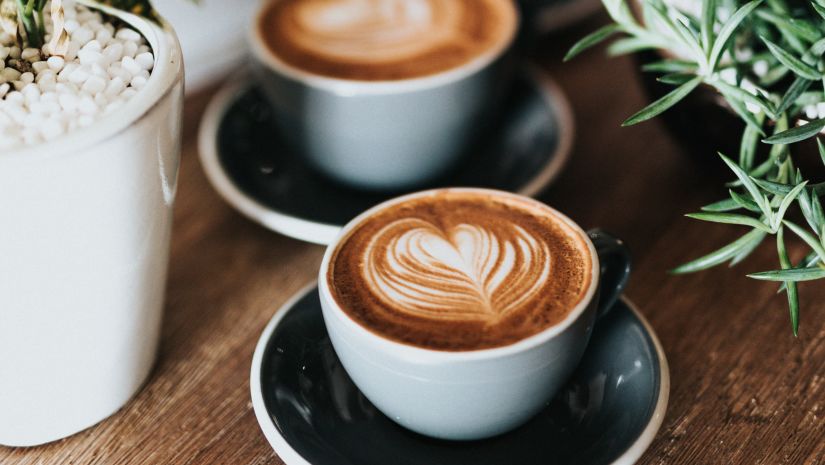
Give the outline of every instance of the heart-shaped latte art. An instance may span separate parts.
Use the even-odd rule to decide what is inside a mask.
[[[419,219],[402,219],[388,224],[374,236],[365,251],[363,272],[373,294],[390,309],[426,319],[495,322],[514,312],[531,301],[549,279],[551,268],[551,256],[546,244],[516,224],[498,224],[492,227],[462,224],[445,231],[433,224]]]
[[[399,60],[420,54],[444,42],[457,31],[461,12],[459,6],[461,2],[428,0],[304,0],[299,4],[295,17],[295,23],[303,33],[292,38],[306,48],[320,54],[337,58],[367,62],[381,62],[391,60]]]

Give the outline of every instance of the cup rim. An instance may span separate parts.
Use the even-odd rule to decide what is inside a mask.
[[[309,86],[343,95],[378,95],[411,92],[440,87],[463,79],[487,68],[510,50],[521,26],[521,13],[513,1],[506,2],[512,10],[515,20],[507,38],[471,60],[458,66],[423,76],[393,80],[364,80],[340,78],[318,74],[303,70],[280,59],[268,47],[261,31],[261,16],[275,2],[285,0],[268,0],[261,2],[255,11],[252,27],[248,29],[248,42],[254,59],[269,70]]]
[[[453,188],[430,189],[400,196],[381,203],[365,211],[353,219],[342,228],[335,240],[328,245],[325,251],[319,271],[318,278],[319,298],[331,309],[336,318],[350,330],[371,341],[383,351],[401,356],[414,356],[419,362],[428,363],[451,361],[464,361],[494,359],[522,353],[541,345],[563,333],[578,320],[592,303],[599,285],[600,275],[600,262],[595,247],[586,232],[568,217],[557,210],[535,199],[506,191],[483,188]],[[578,303],[568,313],[563,320],[537,333],[507,345],[491,348],[461,351],[447,351],[425,348],[391,340],[367,328],[356,321],[340,307],[330,291],[327,275],[332,255],[348,234],[376,212],[409,200],[448,191],[462,193],[476,193],[502,196],[524,201],[548,211],[568,226],[584,240],[591,258],[591,274],[590,285]],[[326,319],[327,312],[323,312]]]
[[[78,4],[120,19],[141,33],[153,50],[155,60],[154,67],[145,87],[119,110],[110,115],[104,115],[91,126],[75,130],[53,140],[30,146],[24,145],[13,149],[8,153],[0,154],[0,164],[20,160],[27,162],[56,158],[65,159],[82,154],[86,148],[111,139],[128,130],[132,125],[141,120],[155,108],[156,104],[166,98],[183,78],[183,65],[179,42],[174,30],[168,22],[161,18],[159,25],[137,15],[85,0],[77,0]]]

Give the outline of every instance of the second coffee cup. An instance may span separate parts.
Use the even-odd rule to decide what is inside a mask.
[[[512,0],[270,0],[258,12],[250,36],[257,77],[274,110],[282,137],[315,168],[334,179],[359,188],[387,190],[403,189],[426,182],[451,168],[484,128],[512,75],[510,51],[518,29],[518,12]]]

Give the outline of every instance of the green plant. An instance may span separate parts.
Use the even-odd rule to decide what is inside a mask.
[[[639,2],[637,12],[624,0],[601,0],[613,22],[590,34],[573,46],[564,59],[569,59],[598,43],[620,35],[608,48],[609,54],[616,55],[651,49],[663,51],[662,60],[644,65],[643,71],[661,73],[658,81],[676,87],[664,96],[628,118],[622,125],[632,125],[651,119],[675,105],[701,85],[711,86],[746,124],[737,161],[719,154],[737,178],[729,184],[729,197],[702,208],[702,212],[686,215],[698,220],[744,226],[751,229],[744,236],[721,249],[674,269],[673,273],[691,273],[728,262],[733,266],[746,258],[770,235],[775,236],[780,269],[747,275],[755,279],[779,282],[788,299],[793,333],[798,334],[800,304],[797,282],[825,279],[825,183],[808,182],[794,163],[790,149],[798,142],[816,137],[825,127],[825,120],[815,107],[825,101],[825,0],[757,0],[746,2],[735,0],[707,0],[683,2],[688,8],[674,6],[673,1],[647,0]],[[799,263],[791,263],[785,245],[786,230],[799,237],[811,251]],[[790,221],[785,217],[795,205],[804,220],[804,226]],[[817,139],[821,159],[825,165],[825,145]],[[759,155],[759,142],[771,146],[765,155]]]

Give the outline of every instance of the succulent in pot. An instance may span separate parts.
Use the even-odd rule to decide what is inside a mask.
[[[183,95],[183,68],[178,42],[170,26],[154,15],[145,2],[114,2],[119,9],[90,1],[15,1],[14,15],[3,0],[4,33],[0,33],[0,220],[0,390],[0,445],[31,446],[63,438],[97,423],[124,405],[144,382],[154,362],[158,342],[180,151],[180,136]]]
[[[822,206],[825,183],[806,177],[797,165],[804,165],[809,176],[814,165],[821,176],[825,155],[825,145],[817,139],[825,126],[825,0],[703,0],[699,2],[652,0],[629,4],[627,0],[602,0],[613,22],[580,40],[568,53],[567,60],[602,40],[621,36],[607,48],[611,54],[655,51],[656,58],[644,64],[642,70],[659,74],[658,82],[669,87],[657,100],[628,118],[623,125],[638,124],[687,103],[680,118],[689,122],[686,131],[706,128],[707,117],[689,112],[712,101],[720,111],[716,115],[735,114],[741,123],[726,122],[723,131],[716,133],[724,140],[730,131],[738,143],[734,153],[720,154],[723,162],[735,177],[728,185],[728,197],[687,216],[704,221],[737,225],[749,229],[742,237],[718,250],[673,270],[677,273],[694,272],[725,263],[739,264],[769,237],[774,235],[779,264],[776,270],[748,274],[751,278],[776,282],[787,297],[793,333],[797,335],[800,311],[798,282],[825,279],[825,213]],[[785,239],[794,236],[808,248],[808,254],[796,263],[790,262]],[[800,146],[817,142],[814,153],[799,150]],[[802,220],[789,219],[794,209]],[[807,157],[806,163],[799,163],[800,155]],[[693,132],[694,140],[703,135]]]

